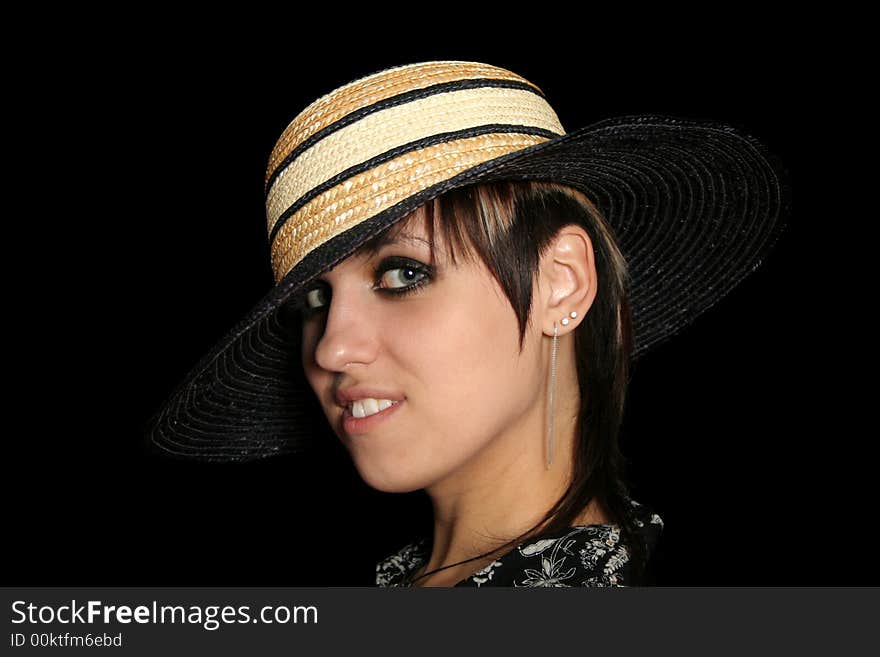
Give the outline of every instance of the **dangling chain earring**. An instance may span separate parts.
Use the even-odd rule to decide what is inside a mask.
[[[550,405],[549,418],[548,447],[548,459],[546,468],[549,469],[552,463],[553,453],[553,438],[554,416],[554,399],[556,364],[557,345],[558,337],[558,326],[554,321],[554,332],[551,361],[551,378],[549,407]],[[563,318],[562,323],[565,327],[571,322],[568,318]],[[577,317],[577,312],[573,311],[569,315],[572,319]]]

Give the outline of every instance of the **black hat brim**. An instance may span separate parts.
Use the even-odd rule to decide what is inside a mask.
[[[312,448],[317,425],[327,420],[301,369],[299,331],[287,317],[285,305],[316,277],[335,266],[369,240],[429,200],[455,187],[500,180],[550,180],[581,189],[596,205],[613,228],[630,270],[629,297],[633,315],[634,359],[675,334],[728,294],[741,280],[760,265],[784,229],[791,211],[791,181],[784,164],[765,146],[738,126],[717,122],[651,115],[613,117],[529,148],[492,160],[417,194],[355,226],[311,251],[202,357],[145,425],[145,433],[152,446],[169,456],[210,461],[245,461]]]

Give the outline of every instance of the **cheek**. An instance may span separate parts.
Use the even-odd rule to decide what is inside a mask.
[[[497,307],[481,299],[471,304],[448,306],[443,318],[433,318],[433,327],[441,326],[442,330],[418,331],[423,337],[411,354],[417,360],[424,412],[432,428],[444,434],[441,444],[451,444],[486,437],[499,429],[526,402],[523,398],[524,391],[529,387],[528,379],[532,377],[518,353],[518,335],[515,317],[509,308]]]

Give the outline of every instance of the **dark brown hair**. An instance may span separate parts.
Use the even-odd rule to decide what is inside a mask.
[[[612,230],[590,199],[577,189],[551,182],[525,181],[506,181],[477,184],[452,190],[425,205],[433,263],[436,229],[440,228],[454,264],[460,254],[469,259],[480,258],[503,289],[518,318],[521,350],[531,311],[532,291],[537,280],[539,259],[562,227],[572,224],[580,225],[592,239],[599,290],[592,305],[574,334],[580,402],[570,486],[535,526],[491,551],[456,564],[479,559],[520,543],[530,536],[566,529],[595,498],[619,527],[630,554],[631,583],[643,584],[647,561],[647,549],[637,531],[619,438],[624,411],[632,346],[631,314],[626,292],[628,271]],[[408,217],[391,228],[401,228],[413,217]]]

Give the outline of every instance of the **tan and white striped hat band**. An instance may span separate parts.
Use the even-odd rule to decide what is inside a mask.
[[[782,232],[791,208],[790,176],[778,157],[742,128],[724,122],[655,115],[615,116],[566,132],[540,87],[507,69],[478,62],[432,61],[388,68],[343,85],[312,102],[290,122],[271,151],[265,177],[266,223],[274,283],[253,308],[200,359],[143,428],[150,444],[164,455],[210,461],[245,461],[332,445],[327,419],[302,369],[296,313],[314,280],[425,203],[453,189],[479,183],[534,180],[555,182],[575,188],[587,195],[607,221],[628,264],[628,298],[632,312],[633,360],[678,332],[721,299],[761,263]]]
[[[497,157],[527,148],[565,134],[557,116],[537,86],[510,71],[484,64],[467,62],[432,62],[389,69],[345,85],[313,102],[287,126],[271,153],[266,174],[266,210],[273,272],[277,283],[310,251],[407,197]]]

